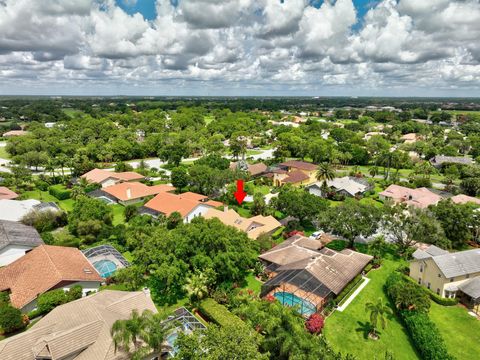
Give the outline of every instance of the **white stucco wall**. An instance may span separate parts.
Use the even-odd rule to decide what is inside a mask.
[[[0,251],[0,266],[5,266],[13,262],[21,257],[25,255],[26,251],[30,250],[33,248],[28,246],[12,245],[8,245]]]
[[[311,186],[313,187],[309,187],[308,190],[309,193],[316,196],[322,196],[321,189],[315,186]]]
[[[108,187],[109,186],[114,185],[119,181],[117,180],[112,178],[108,178],[106,179],[102,182],[101,183],[102,188]]]
[[[188,223],[193,219],[196,217],[201,216],[203,216],[208,210],[212,208],[211,206],[200,204],[201,205],[197,205],[184,219],[184,223]]]

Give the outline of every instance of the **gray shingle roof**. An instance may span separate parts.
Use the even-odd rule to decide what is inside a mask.
[[[442,249],[434,245],[430,245],[429,247],[423,250],[419,249],[416,250],[412,255],[415,259],[419,260],[441,255],[449,254],[448,251]]]
[[[16,222],[12,221],[0,220],[0,250],[4,248],[9,245],[16,245],[36,247],[44,243],[43,242],[39,234],[33,227],[29,226]]]
[[[446,278],[450,278],[480,272],[480,249],[471,249],[473,250],[468,250],[454,253],[450,253],[442,255],[434,256],[432,258],[435,262]]]
[[[459,285],[458,287],[461,291],[469,296],[474,299],[479,299],[480,297],[480,277],[476,277],[474,278],[469,280]]]

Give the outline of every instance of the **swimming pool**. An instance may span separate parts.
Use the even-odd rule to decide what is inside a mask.
[[[172,349],[170,352],[169,352],[171,356],[174,356],[178,351],[178,347],[174,345],[178,337],[178,332],[175,331],[169,335],[168,335],[166,340]]]
[[[296,306],[297,310],[303,315],[307,315],[308,316],[316,312],[316,308],[313,304],[308,301],[301,298],[291,293],[287,292],[276,292],[274,295],[276,299],[280,301],[283,305],[293,307],[291,306]]]
[[[111,276],[115,272],[117,268],[116,264],[113,261],[106,259],[102,260],[100,260],[94,263],[93,265],[99,273],[101,277],[106,278]]]

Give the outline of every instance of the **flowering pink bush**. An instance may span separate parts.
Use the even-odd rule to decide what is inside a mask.
[[[324,325],[324,318],[320,314],[314,313],[308,319],[306,323],[306,327],[309,332],[313,334],[317,334],[320,333]]]

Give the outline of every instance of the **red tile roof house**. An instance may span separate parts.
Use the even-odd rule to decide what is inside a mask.
[[[135,172],[116,172],[100,169],[94,169],[81,176],[81,178],[85,178],[88,182],[93,183],[101,184],[102,188],[105,187],[117,184],[117,183],[126,182],[139,181],[144,179],[144,176]]]
[[[76,284],[82,286],[84,295],[90,292],[96,292],[100,286],[103,280],[81,251],[75,248],[45,245],[40,245],[19,259],[4,267],[0,268],[0,291],[7,291],[10,295],[11,304],[25,313],[36,309],[38,296],[50,290],[61,288],[67,290]]]
[[[6,199],[7,200],[12,200],[18,198],[19,195],[8,188],[6,187],[0,187],[0,200]]]
[[[316,182],[316,177],[317,165],[314,164],[296,160],[291,160],[279,164],[279,169],[271,171],[274,173],[273,182],[275,186],[281,186],[288,183],[294,186],[298,186],[307,185]]]
[[[156,217],[163,215],[167,217],[174,212],[179,212],[184,220],[185,223],[189,223],[194,217],[202,216],[210,209],[224,205],[220,202],[211,200],[206,196],[192,192],[188,192],[180,194],[174,194],[167,192],[162,192],[146,203],[139,211],[142,214],[147,214]]]
[[[91,197],[102,198],[106,198],[125,206],[143,201],[148,197],[164,192],[171,192],[175,190],[175,187],[165,184],[153,186],[148,186],[142,183],[136,182],[123,182],[90,192],[88,195]]]
[[[434,193],[426,188],[413,189],[393,184],[378,195],[381,200],[391,199],[395,203],[404,203],[407,205],[416,207],[421,208],[426,208],[431,205],[435,205],[444,198],[439,195]]]

